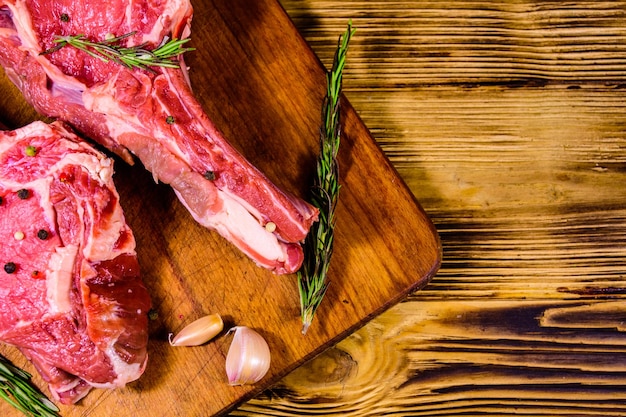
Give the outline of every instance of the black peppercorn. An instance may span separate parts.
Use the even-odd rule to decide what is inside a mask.
[[[17,268],[16,264],[12,262],[9,262],[4,265],[4,271],[8,274],[13,274],[17,269]]]
[[[19,189],[17,193],[18,197],[23,200],[26,199],[28,199],[30,195],[30,191],[26,189]]]
[[[45,229],[40,229],[37,233],[37,237],[41,240],[45,240],[47,239],[49,235],[48,231],[44,230]]]
[[[205,171],[204,175],[203,175],[205,179],[212,181],[214,181],[216,178],[215,172],[213,171]]]

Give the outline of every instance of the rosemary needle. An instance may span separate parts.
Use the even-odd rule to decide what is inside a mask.
[[[313,224],[304,242],[304,259],[303,264],[297,274],[298,285],[300,297],[301,319],[303,324],[302,333],[306,333],[314,317],[316,311],[323,299],[328,288],[327,273],[333,250],[335,219],[335,210],[340,189],[338,164],[336,159],[340,141],[341,130],[340,125],[340,98],[342,90],[342,78],[350,40],[355,30],[349,21],[346,31],[339,39],[331,70],[326,73],[327,92],[322,105],[322,124],[320,130],[320,153],[318,158],[316,175],[311,192],[311,203],[319,209],[319,221]]]
[[[54,40],[55,46],[42,52],[41,55],[50,54],[66,46],[71,46],[105,62],[113,61],[129,68],[136,68],[148,70],[152,67],[157,67],[179,68],[179,63],[174,59],[185,52],[195,49],[182,46],[191,39],[165,39],[156,49],[150,50],[146,49],[146,43],[129,47],[120,46],[121,41],[134,35],[137,32],[131,32],[120,36],[107,38],[102,41],[90,41],[83,35],[56,36]]]
[[[31,375],[27,372],[11,364],[7,359],[0,355],[0,397],[15,408],[28,416],[35,417],[59,417],[59,409],[44,395],[31,385],[30,381]]]

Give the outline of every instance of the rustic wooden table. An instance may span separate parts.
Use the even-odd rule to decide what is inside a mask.
[[[288,375],[279,383],[231,414],[235,416],[520,415],[626,415],[626,249],[626,195],[624,188],[626,161],[626,1],[476,1],[436,2],[428,1],[284,0],[280,1],[324,64],[330,64],[336,38],[350,18],[357,28],[346,71],[346,95],[436,225],[443,243],[443,265],[429,285],[317,358]]]

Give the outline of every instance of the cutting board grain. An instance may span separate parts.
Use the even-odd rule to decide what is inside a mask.
[[[335,252],[330,271],[331,283],[326,298],[307,334],[302,336],[295,276],[276,276],[256,266],[216,234],[196,225],[168,187],[156,183],[140,165],[129,166],[117,159],[115,176],[128,222],[136,234],[140,264],[159,318],[150,322],[149,365],[142,379],[116,391],[95,390],[77,406],[61,408],[63,416],[205,416],[222,414],[271,385],[299,365],[325,350],[410,293],[426,284],[440,266],[441,250],[437,232],[412,194],[377,145],[349,102],[344,99],[343,135],[340,159],[343,186],[338,209]],[[324,68],[275,0],[194,1],[192,46],[198,49],[187,56],[193,90],[209,115],[241,152],[281,187],[305,198],[317,153],[321,103],[325,90]],[[259,384],[243,387],[228,387],[223,366],[231,336],[224,334],[208,345],[192,348],[172,348],[167,341],[168,332],[176,332],[193,320],[208,313],[221,313],[228,327],[242,324],[257,329],[268,341],[273,354],[271,371]],[[0,107],[5,124],[15,128],[39,118],[4,76],[0,81]],[[1,352],[32,372],[32,368],[11,348],[3,346]],[[1,410],[10,409],[3,402]],[[34,382],[43,385],[37,376]]]

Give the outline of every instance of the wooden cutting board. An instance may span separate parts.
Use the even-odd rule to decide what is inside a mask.
[[[436,273],[441,261],[441,250],[437,232],[405,184],[400,179],[348,101],[344,100],[344,124],[340,156],[342,188],[339,204],[335,251],[330,271],[331,285],[308,333],[302,336],[296,275],[278,276],[259,268],[218,235],[196,225],[168,187],[158,183],[138,164],[130,167],[117,159],[115,177],[128,221],[136,235],[140,265],[159,317],[150,323],[149,364],[143,378],[120,390],[94,390],[76,406],[62,408],[62,416],[199,416],[220,415],[267,388],[290,371],[337,342],[426,283]],[[299,196],[306,197],[317,157],[321,102],[325,92],[324,69],[276,0],[196,0],[191,44],[198,49],[187,55],[192,87],[206,111],[236,147],[278,185]],[[216,312],[224,317],[227,326],[244,325],[256,329],[268,340],[272,353],[272,366],[264,380],[252,386],[229,387],[223,365],[232,336],[223,334],[207,345],[192,348],[170,347],[166,335],[177,332],[197,317]],[[39,118],[3,74],[0,80],[0,119],[13,128]],[[0,352],[34,374],[34,369],[12,348],[3,345]],[[48,393],[40,378],[35,374],[34,381]],[[1,402],[0,410],[9,412],[10,407]]]

